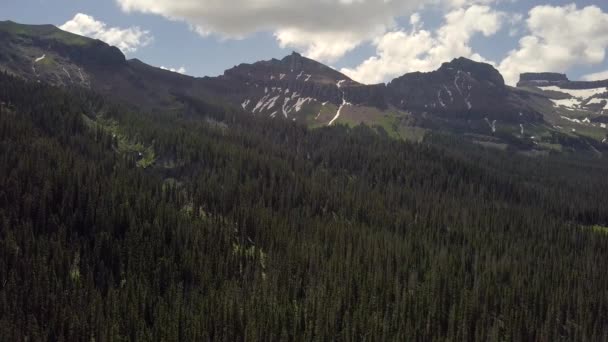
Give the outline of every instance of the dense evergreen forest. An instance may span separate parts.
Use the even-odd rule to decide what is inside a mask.
[[[288,121],[257,118],[231,108],[178,96],[184,107],[174,113],[142,113],[83,90],[53,88],[0,74],[0,340],[5,341],[339,341],[343,340],[458,341],[608,341],[608,202],[608,162],[605,158],[560,155],[532,158],[470,145],[450,136],[433,135],[423,144],[394,140],[368,127],[334,127],[312,130]]]

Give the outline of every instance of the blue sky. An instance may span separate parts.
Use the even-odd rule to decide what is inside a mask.
[[[511,83],[521,71],[548,71],[567,72],[571,79],[578,79],[590,74],[608,77],[608,62],[605,55],[608,44],[608,5],[605,0],[571,1],[556,0],[538,1],[516,0],[308,0],[304,3],[299,0],[40,0],[1,0],[0,5],[0,19],[32,24],[50,23],[60,26],[71,20],[71,24],[64,26],[75,32],[97,37],[120,46],[129,58],[138,58],[151,65],[185,69],[186,73],[195,76],[214,76],[239,63],[282,57],[295,50],[326,63],[365,83],[383,82],[406,72],[434,70],[443,61],[462,56],[493,63]]]

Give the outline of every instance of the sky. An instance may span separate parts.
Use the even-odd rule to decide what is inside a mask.
[[[103,40],[120,48],[128,58],[137,58],[149,64],[194,76],[215,76],[238,64],[283,57],[295,51],[331,66],[357,81],[368,84],[385,82],[409,72],[436,70],[442,63],[461,56],[493,64],[512,86],[517,82],[520,73],[545,71],[567,73],[572,80],[608,79],[608,0],[565,1],[561,0],[0,0],[0,19],[29,24],[53,24],[67,31]]]

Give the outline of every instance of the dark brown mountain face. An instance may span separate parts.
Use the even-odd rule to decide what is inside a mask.
[[[506,86],[503,78],[497,70],[488,64],[475,62],[464,58],[458,58],[449,63],[445,63],[436,71],[425,73],[418,72],[407,74],[392,81],[387,85],[390,102],[398,108],[420,112],[435,113],[448,116],[487,117],[496,118],[498,112],[503,120],[506,114],[513,119],[525,110],[510,102],[510,91]]]
[[[586,81],[572,81],[568,79],[567,75],[555,73],[525,73],[520,75],[520,80],[517,85],[519,87],[536,87],[557,86],[564,89],[591,89],[604,87],[608,87],[608,80]]]
[[[226,71],[223,75],[216,78],[206,78],[205,83],[208,88],[214,90],[218,96],[225,96],[227,88],[234,90],[228,95],[232,101],[240,105],[244,110],[249,111],[256,115],[260,115],[290,119],[301,119],[305,113],[312,111],[316,113],[329,103],[337,107],[345,103],[356,105],[377,107],[383,109],[387,107],[385,96],[385,84],[367,86],[354,81],[345,75],[327,66],[294,52],[281,60],[275,59],[248,64],[242,64]]]
[[[517,85],[518,87],[531,86],[541,86],[558,84],[566,82],[570,82],[568,78],[565,74],[545,72],[543,73],[524,73],[520,75],[520,80]]]
[[[499,72],[489,64],[479,63],[463,58],[456,59],[433,72],[408,74],[394,80],[387,85],[363,85],[322,64],[295,53],[280,60],[273,60],[241,65],[228,70],[219,79],[207,80],[215,87],[219,83],[224,84],[217,90],[229,88],[238,89],[233,95],[234,101],[238,100],[244,109],[256,114],[276,116],[281,113],[286,118],[290,117],[290,103],[299,101],[306,103],[329,103],[339,106],[344,102],[357,106],[368,106],[384,110],[391,107],[414,113],[427,113],[456,118],[488,118],[506,121],[539,120],[539,115],[529,108],[522,106],[515,93],[509,90]],[[286,110],[276,104],[288,104]]]
[[[323,85],[335,85],[339,82],[344,86],[358,85],[358,83],[335,70],[320,63],[302,56],[295,52],[281,60],[274,59],[267,61],[262,61],[251,64],[242,64],[225,71],[224,75],[218,78],[225,79],[236,80],[244,82],[252,81],[257,82],[264,82],[268,85],[290,85],[304,83],[313,83]]]
[[[342,74],[320,63],[294,53],[280,60],[275,59],[248,64],[242,64],[228,70],[216,79],[209,79],[208,83],[232,84],[235,88],[239,89],[238,96],[243,108],[257,114],[264,113],[270,114],[277,111],[277,104],[289,106],[290,102],[307,99],[319,102],[327,102],[338,104],[342,101],[342,93],[340,87],[358,86],[359,84]],[[280,109],[281,116],[288,117],[289,111]],[[259,102],[261,106],[256,106]]]
[[[30,79],[42,81],[56,85],[73,85],[91,87],[91,73],[115,73],[128,65],[125,57],[120,50],[101,41],[86,38],[63,31],[52,25],[22,25],[8,21],[0,23],[0,60],[1,70]]]
[[[23,25],[8,21],[0,23],[0,70],[26,79],[47,83],[58,86],[74,86],[87,88],[112,97],[123,102],[151,110],[166,110],[176,108],[174,94],[206,96],[201,84],[194,83],[195,78],[178,74],[152,67],[138,60],[127,60],[120,50],[101,41],[87,38],[63,31],[52,25]]]
[[[555,142],[554,136],[566,134],[576,139],[581,125],[594,125],[597,118],[590,114],[605,112],[605,97],[598,95],[588,99],[580,99],[578,108],[562,108],[564,101],[572,101],[567,92],[556,90],[545,91],[538,87],[556,85],[562,89],[588,89],[608,86],[608,81],[588,82],[571,82],[565,75],[550,73],[523,73],[519,89],[506,86],[503,78],[493,66],[463,58],[458,58],[444,64],[436,71],[425,73],[416,72],[404,75],[386,84],[367,85],[359,83],[332,68],[294,52],[284,58],[239,65],[227,70],[222,76],[197,78],[162,70],[137,60],[127,60],[120,50],[102,42],[65,32],[51,25],[32,26],[0,21],[0,70],[26,79],[61,86],[85,87],[144,110],[178,114],[188,113],[193,103],[204,103],[232,107],[262,117],[282,118],[315,127],[338,124],[379,126],[395,137],[407,137],[413,128],[416,139],[429,131],[442,130],[464,135],[483,136],[493,142],[510,145],[516,140],[527,148],[537,141],[540,131],[549,145]],[[604,134],[597,123],[590,137],[601,142]],[[576,117],[570,112],[580,110]]]

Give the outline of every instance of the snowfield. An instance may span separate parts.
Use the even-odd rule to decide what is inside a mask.
[[[607,99],[593,98],[587,103],[590,104],[602,104],[604,102],[605,104],[603,109],[606,110],[608,110],[608,101]]]
[[[554,104],[555,107],[561,107],[559,106],[565,107],[568,109],[572,110],[575,108],[579,108],[581,104],[581,101],[577,99],[572,98],[570,99],[562,99],[560,100],[550,99]]]
[[[586,99],[596,95],[602,94],[608,92],[607,88],[603,87],[604,88],[582,89],[564,89],[557,86],[547,86],[543,87],[538,87],[545,91],[555,91],[568,94],[576,98],[582,99]]]
[[[339,108],[336,114],[332,120],[328,123],[328,126],[331,126],[340,116],[342,109],[346,106],[352,105],[352,104],[346,101],[344,93],[343,94],[343,99],[342,103]]]

